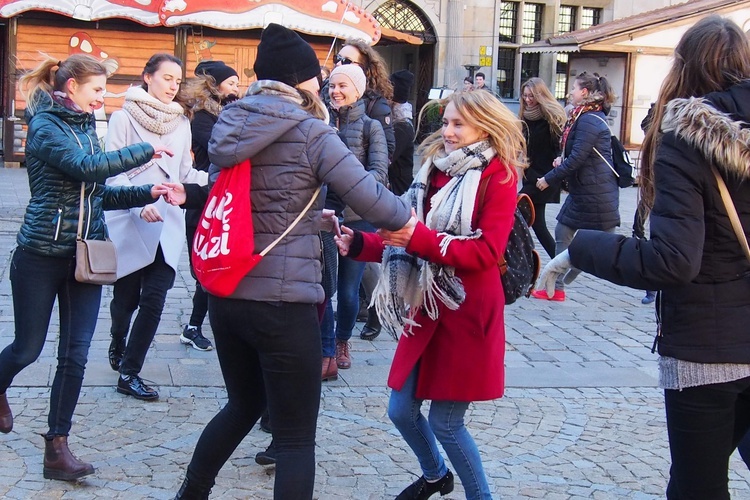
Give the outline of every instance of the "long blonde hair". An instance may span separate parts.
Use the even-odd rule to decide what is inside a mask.
[[[81,54],[72,55],[62,62],[43,53],[44,58],[36,68],[24,74],[19,80],[19,91],[26,101],[27,109],[31,115],[35,114],[42,102],[40,92],[44,92],[51,95],[55,91],[66,92],[65,86],[69,79],[73,79],[80,84],[85,82],[92,76],[107,75],[107,69],[92,56]]]
[[[544,120],[548,123],[551,133],[556,137],[560,137],[567,118],[564,108],[554,97],[543,80],[537,77],[533,77],[521,85],[521,93],[528,88],[531,92],[539,106]],[[520,101],[520,105],[518,117],[522,120],[527,107],[523,97]]]
[[[673,65],[663,82],[654,110],[650,125],[641,149],[640,192],[645,205],[649,211],[653,206],[654,196],[654,174],[653,169],[656,153],[662,134],[660,128],[666,104],[673,99],[703,96],[711,92],[725,90],[750,76],[750,46],[745,34],[739,26],[729,19],[713,15],[703,19],[687,30],[675,48]]]
[[[522,133],[522,122],[504,105],[492,93],[479,91],[454,92],[444,99],[429,101],[421,110],[419,116],[420,122],[423,114],[432,106],[437,106],[443,111],[448,104],[453,103],[457,110],[468,124],[481,130],[488,134],[488,139],[498,158],[504,166],[507,174],[504,182],[515,179],[515,168],[525,169],[527,165],[525,158],[526,148],[526,142]],[[427,137],[418,148],[417,153],[424,158],[435,156],[443,150],[442,128]]]

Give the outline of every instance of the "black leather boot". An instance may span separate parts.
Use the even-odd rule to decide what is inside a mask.
[[[425,500],[436,493],[440,493],[443,496],[453,491],[454,487],[454,477],[451,471],[449,470],[438,482],[428,482],[423,475],[399,494],[396,500]]]
[[[9,406],[6,393],[2,393],[4,394],[0,394],[0,432],[8,434],[12,430],[13,426],[13,417],[12,412]]]
[[[53,479],[67,481],[72,481],[88,475],[93,474],[95,470],[92,464],[83,462],[78,459],[70,452],[67,442],[67,436],[48,436],[43,434],[45,441],[45,451],[43,465],[43,477],[47,479]]]
[[[199,484],[196,482],[190,480],[186,477],[175,497],[175,500],[208,500],[213,483],[209,485]]]
[[[370,307],[372,308],[368,308],[368,315],[366,323],[362,330],[360,334],[360,339],[371,341],[378,337],[382,329],[380,321],[376,311],[374,307]]]
[[[111,341],[108,352],[108,357],[111,368],[115,371],[119,371],[125,351],[126,345],[126,337],[120,338],[111,335],[112,340]]]

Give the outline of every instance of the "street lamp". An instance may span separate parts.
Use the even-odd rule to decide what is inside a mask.
[[[469,77],[474,78],[474,73],[482,67],[479,65],[467,64],[462,66],[469,71]]]

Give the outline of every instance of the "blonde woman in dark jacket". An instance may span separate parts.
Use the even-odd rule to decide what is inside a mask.
[[[108,236],[102,210],[143,206],[167,192],[166,186],[110,187],[103,184],[107,178],[143,164],[169,150],[142,142],[108,153],[101,152],[95,129],[94,111],[102,106],[107,80],[107,70],[93,58],[85,55],[74,55],[65,60],[45,59],[38,67],[21,78],[20,87],[26,98],[26,119],[28,127],[25,155],[31,195],[13,254],[10,271],[15,327],[15,340],[0,353],[0,432],[10,433],[14,419],[5,393],[15,376],[38,358],[44,345],[54,304],[58,303],[60,320],[58,363],[52,383],[48,418],[49,430],[44,434],[45,446],[43,476],[48,479],[72,481],[94,473],[94,465],[79,460],[69,451],[67,442],[101,303],[102,286],[77,282],[74,276],[77,233],[79,229],[85,239],[103,240]],[[78,227],[82,182],[84,186],[84,227]]]
[[[581,229],[567,250],[548,263],[540,279],[540,289],[552,294],[556,277],[564,275],[572,266],[618,284],[640,289],[659,290],[656,302],[658,328],[655,345],[659,353],[660,386],[664,389],[666,416],[672,462],[666,495],[668,499],[728,499],[728,459],[750,427],[750,346],[747,323],[750,314],[750,256],[746,256],[730,222],[715,174],[725,182],[747,238],[750,234],[750,90],[750,48],[743,31],[729,19],[709,15],[687,31],[675,49],[673,66],[665,79],[655,109],[653,123],[644,142],[641,164],[641,196],[650,210],[650,241]]]
[[[366,172],[328,124],[325,107],[318,97],[320,65],[313,49],[294,32],[272,23],[263,31],[254,67],[258,79],[242,99],[225,107],[214,127],[208,150],[213,169],[230,168],[249,158],[252,164],[251,199],[255,247],[259,252],[284,231],[315,195],[313,208],[303,216],[298,225],[251,270],[228,299],[209,295],[209,316],[228,395],[228,404],[212,419],[200,437],[177,498],[206,498],[220,469],[254,425],[267,403],[277,457],[274,496],[278,499],[311,499],[314,490],[316,425],[320,399],[322,355],[317,305],[322,303],[320,237],[323,196],[314,192],[324,183],[355,211],[376,226],[396,228],[412,223],[409,208]]]

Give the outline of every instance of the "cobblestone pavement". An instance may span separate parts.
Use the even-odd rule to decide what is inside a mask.
[[[561,303],[524,299],[506,309],[507,337],[507,393],[501,400],[473,404],[467,416],[468,427],[479,444],[495,498],[598,499],[663,497],[668,474],[669,458],[661,393],[656,386],[656,356],[650,352],[654,329],[653,308],[639,304],[643,292],[617,287],[585,275],[567,288],[568,300]],[[160,327],[142,375],[160,388],[161,400],[148,404],[115,393],[116,374],[107,365],[110,289],[105,287],[103,304],[70,440],[73,452],[96,466],[96,474],[73,484],[42,478],[42,432],[46,432],[46,418],[58,329],[55,312],[47,343],[39,360],[19,375],[7,395],[16,417],[13,433],[0,436],[0,498],[125,498],[173,498],[201,430],[226,400],[215,352],[199,352],[179,344],[180,327],[189,317],[191,282],[185,253],[174,289],[170,291]],[[371,342],[361,341],[355,333],[353,340],[353,369],[342,371],[339,381],[324,383],[318,431],[316,499],[390,499],[417,477],[417,462],[386,417],[386,376],[396,343],[384,335]],[[13,337],[12,303],[8,278],[8,262],[29,193],[24,170],[0,169],[0,349]],[[271,439],[257,428],[251,432],[221,472],[211,498],[272,498],[273,469],[255,465],[253,458]],[[736,455],[731,460],[730,481],[733,498],[750,498],[750,473]],[[622,234],[630,233],[636,190],[621,190]],[[455,491],[444,498],[463,499],[463,490],[457,480]],[[548,215],[549,227],[554,227],[555,205]]]

